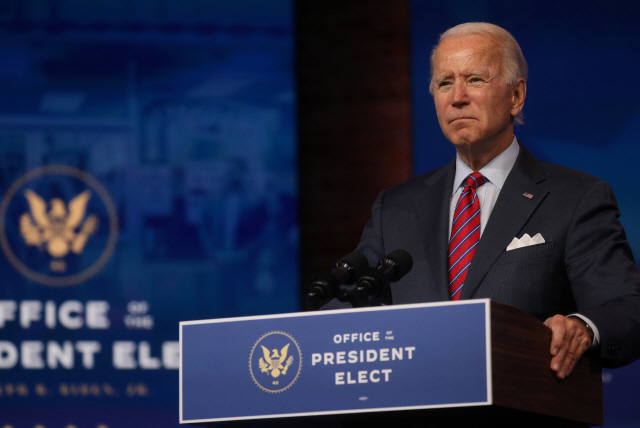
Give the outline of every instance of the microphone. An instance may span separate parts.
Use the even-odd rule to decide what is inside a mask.
[[[390,282],[396,282],[406,275],[413,268],[413,258],[406,250],[398,249],[388,254],[382,259],[380,260],[377,268],[385,277]]]
[[[320,272],[313,275],[307,295],[308,303],[315,304],[321,300],[328,300],[337,296],[341,285],[346,284],[352,284],[369,266],[368,261],[365,256],[358,252],[352,252],[340,259],[335,265],[331,273],[325,272]]]
[[[357,280],[357,293],[362,297],[378,297],[389,290],[389,283],[396,282],[406,275],[413,268],[413,260],[411,255],[406,251],[402,249],[397,249],[386,255],[379,261],[377,268],[368,268]]]

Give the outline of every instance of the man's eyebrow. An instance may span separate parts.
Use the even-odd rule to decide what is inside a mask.
[[[434,82],[436,85],[451,77],[451,75],[449,74],[442,74],[438,76],[437,75],[434,79]]]
[[[483,71],[477,70],[474,71],[471,71],[465,74],[465,77],[481,77],[487,79],[491,76],[487,73]]]

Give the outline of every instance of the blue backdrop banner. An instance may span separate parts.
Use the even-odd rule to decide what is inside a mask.
[[[212,2],[189,0],[94,2],[28,0],[2,3],[0,35],[0,228],[0,424],[15,427],[178,427],[178,321],[293,311],[298,309],[297,237],[292,3],[286,0],[261,3],[252,1]]]

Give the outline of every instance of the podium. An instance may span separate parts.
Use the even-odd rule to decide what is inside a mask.
[[[559,381],[550,369],[550,330],[535,318],[516,308],[482,299],[456,302],[431,303],[180,322],[181,363],[180,368],[180,423],[202,426],[368,426],[526,426],[588,426],[603,424],[601,370],[596,359],[585,355],[568,378]]]

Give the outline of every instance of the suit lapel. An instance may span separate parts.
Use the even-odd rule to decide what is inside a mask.
[[[444,167],[425,181],[425,189],[415,199],[421,241],[424,247],[427,263],[431,267],[435,284],[427,284],[427,301],[436,301],[449,300],[447,270],[448,227],[451,192],[455,175],[455,157],[450,164]]]
[[[467,275],[461,295],[461,300],[471,298],[493,264],[523,227],[531,215],[549,191],[539,184],[546,179],[546,175],[540,164],[521,144],[520,152],[512,170],[508,176],[497,200],[490,218],[481,238]],[[525,192],[534,195],[530,199],[524,196]]]

